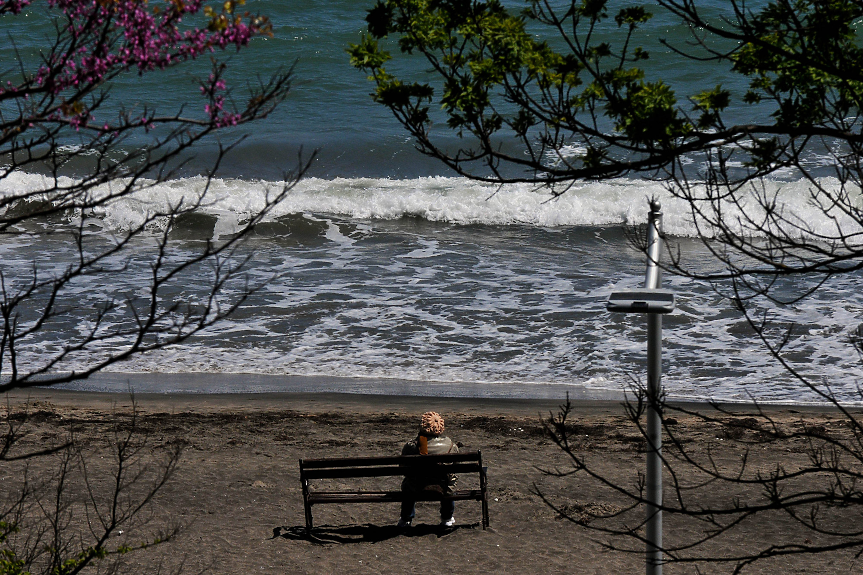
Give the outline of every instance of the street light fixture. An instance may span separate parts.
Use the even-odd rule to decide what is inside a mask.
[[[648,258],[644,288],[611,293],[607,303],[607,310],[615,312],[647,314],[648,327],[647,340],[647,438],[648,442],[646,484],[647,511],[645,536],[646,542],[646,575],[662,575],[662,465],[661,442],[662,438],[661,389],[662,314],[669,313],[675,309],[675,299],[673,291],[661,289],[661,270],[659,264],[661,253],[660,225],[662,220],[661,205],[656,199],[651,199],[648,218],[647,243]]]

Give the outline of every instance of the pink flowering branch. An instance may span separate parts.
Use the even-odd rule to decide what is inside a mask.
[[[0,15],[10,13],[14,14],[18,14],[26,7],[30,4],[30,0],[6,0],[4,1],[0,1]]]
[[[280,70],[256,87],[251,87],[245,105],[237,104],[224,79],[225,65],[214,59],[211,77],[201,82],[201,115],[180,114],[195,107],[186,106],[172,114],[159,114],[152,108],[134,111],[122,109],[116,117],[96,119],[96,113],[110,97],[111,80],[122,74],[151,74],[201,56],[228,49],[241,50],[256,36],[272,35],[267,18],[239,11],[242,0],[228,0],[214,9],[197,0],[41,0],[45,13],[56,14],[54,43],[41,51],[42,61],[28,70],[23,59],[19,71],[0,73],[0,105],[21,111],[18,115],[0,115],[0,180],[13,171],[48,162],[53,170],[59,170],[77,154],[83,157],[112,157],[75,187],[60,191],[57,204],[91,209],[95,202],[110,201],[111,195],[94,200],[78,191],[130,174],[158,173],[167,178],[166,166],[179,160],[188,149],[218,129],[248,123],[266,116],[286,97],[290,87],[291,70]],[[32,5],[30,0],[0,0],[0,13],[15,14]],[[125,143],[129,137],[158,128],[159,136],[146,145]],[[64,145],[72,135],[84,144],[71,153]],[[0,209],[16,199],[0,198]]]
[[[17,82],[7,81],[0,86],[0,101],[9,99],[28,100],[40,95],[43,107],[31,114],[38,121],[13,126],[17,134],[41,122],[59,122],[77,130],[88,126],[93,119],[91,103],[85,99],[118,75],[132,71],[142,74],[175,66],[205,54],[233,47],[238,50],[246,46],[256,36],[271,35],[271,25],[266,17],[237,12],[245,0],[227,0],[216,10],[203,4],[203,0],[165,0],[151,3],[146,0],[46,0],[47,6],[59,13],[57,42],[34,73],[26,74]],[[224,111],[224,97],[209,100],[203,108],[209,123],[215,128],[241,123],[244,117],[242,113]],[[29,0],[7,0],[0,4],[0,13],[18,13],[29,4]],[[185,20],[203,16],[203,27],[188,27]],[[143,120],[135,125],[139,128],[149,128],[151,123]],[[12,126],[0,126],[6,131]]]
[[[228,0],[215,9],[204,5],[203,0],[40,0],[45,11],[36,11],[33,0],[0,0],[0,13],[9,20],[25,10],[52,15],[57,35],[40,52],[41,60],[31,66],[19,54],[19,67],[0,70],[0,181],[18,171],[40,173],[43,187],[18,189],[0,194],[0,234],[25,228],[29,235],[67,233],[74,257],[64,270],[41,269],[36,262],[22,288],[3,283],[4,272],[21,277],[20,269],[0,268],[0,391],[77,380],[127,358],[183,341],[230,314],[253,291],[241,274],[245,256],[236,257],[238,245],[286,195],[308,167],[312,158],[299,162],[296,172],[285,175],[284,185],[267,191],[264,202],[227,237],[216,237],[184,249],[181,256],[168,248],[175,220],[207,204],[209,185],[224,158],[238,142],[218,145],[205,169],[206,185],[177,204],[148,206],[144,220],[106,236],[85,223],[99,208],[175,177],[190,159],[191,148],[218,130],[264,118],[288,95],[292,70],[279,70],[249,87],[246,103],[225,82],[226,65],[215,58],[219,51],[245,49],[253,37],[271,34],[266,18],[239,12],[240,0]],[[153,74],[204,55],[213,59],[211,75],[200,82],[200,104],[165,113],[151,108],[121,109],[107,121],[101,117],[111,93],[111,82],[123,74]],[[113,296],[83,311],[71,285],[81,282],[116,282],[118,294],[126,284],[122,277],[129,262],[145,257],[147,246],[154,247],[149,256],[150,284],[129,294],[124,302]],[[33,337],[51,329],[51,322],[84,317],[91,329],[72,336],[54,353],[33,352]],[[177,300],[173,286],[199,280],[201,267],[214,271],[205,304],[192,306]],[[41,225],[49,216],[54,218],[50,227]]]

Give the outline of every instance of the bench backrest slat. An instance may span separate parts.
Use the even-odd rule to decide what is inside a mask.
[[[330,469],[305,469],[304,474],[306,479],[366,477],[404,476],[410,470],[423,470],[427,466],[376,466],[371,467],[336,468]],[[431,471],[446,473],[463,473],[480,472],[482,467],[477,463],[458,463],[439,467],[429,465]]]
[[[390,456],[378,457],[337,458],[325,459],[306,459],[300,460],[302,469],[349,467],[354,467],[398,464],[411,465],[417,462],[451,463],[469,461],[479,461],[479,453],[474,451],[454,454],[428,455],[426,456],[420,455]]]

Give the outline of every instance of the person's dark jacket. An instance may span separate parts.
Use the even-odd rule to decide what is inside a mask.
[[[407,475],[402,484],[402,491],[422,491],[426,490],[439,491],[443,494],[450,494],[457,481],[456,475],[446,473],[443,467],[440,471],[436,471],[429,473]],[[402,450],[402,455],[420,455],[422,440],[426,440],[428,455],[458,453],[458,446],[449,438],[445,436],[431,437],[427,438],[421,435],[405,444]]]

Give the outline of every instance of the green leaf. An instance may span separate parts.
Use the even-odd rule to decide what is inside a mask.
[[[607,0],[582,0],[581,5],[577,7],[573,5],[573,9],[579,14],[595,20],[599,20],[607,17],[607,13],[606,8]]]
[[[350,62],[352,66],[361,69],[376,70],[382,68],[383,64],[390,60],[391,56],[389,52],[380,49],[377,41],[368,36],[364,35],[361,40],[360,44],[350,44],[347,50],[350,56]]]
[[[389,33],[394,14],[393,8],[389,2],[383,2],[379,0],[373,8],[369,10],[365,20],[368,24],[368,31],[374,37],[379,39],[384,37]]]
[[[653,15],[645,10],[643,6],[635,6],[621,9],[615,17],[615,21],[619,27],[625,24],[632,28],[636,27],[639,24],[645,23],[651,19]]]

